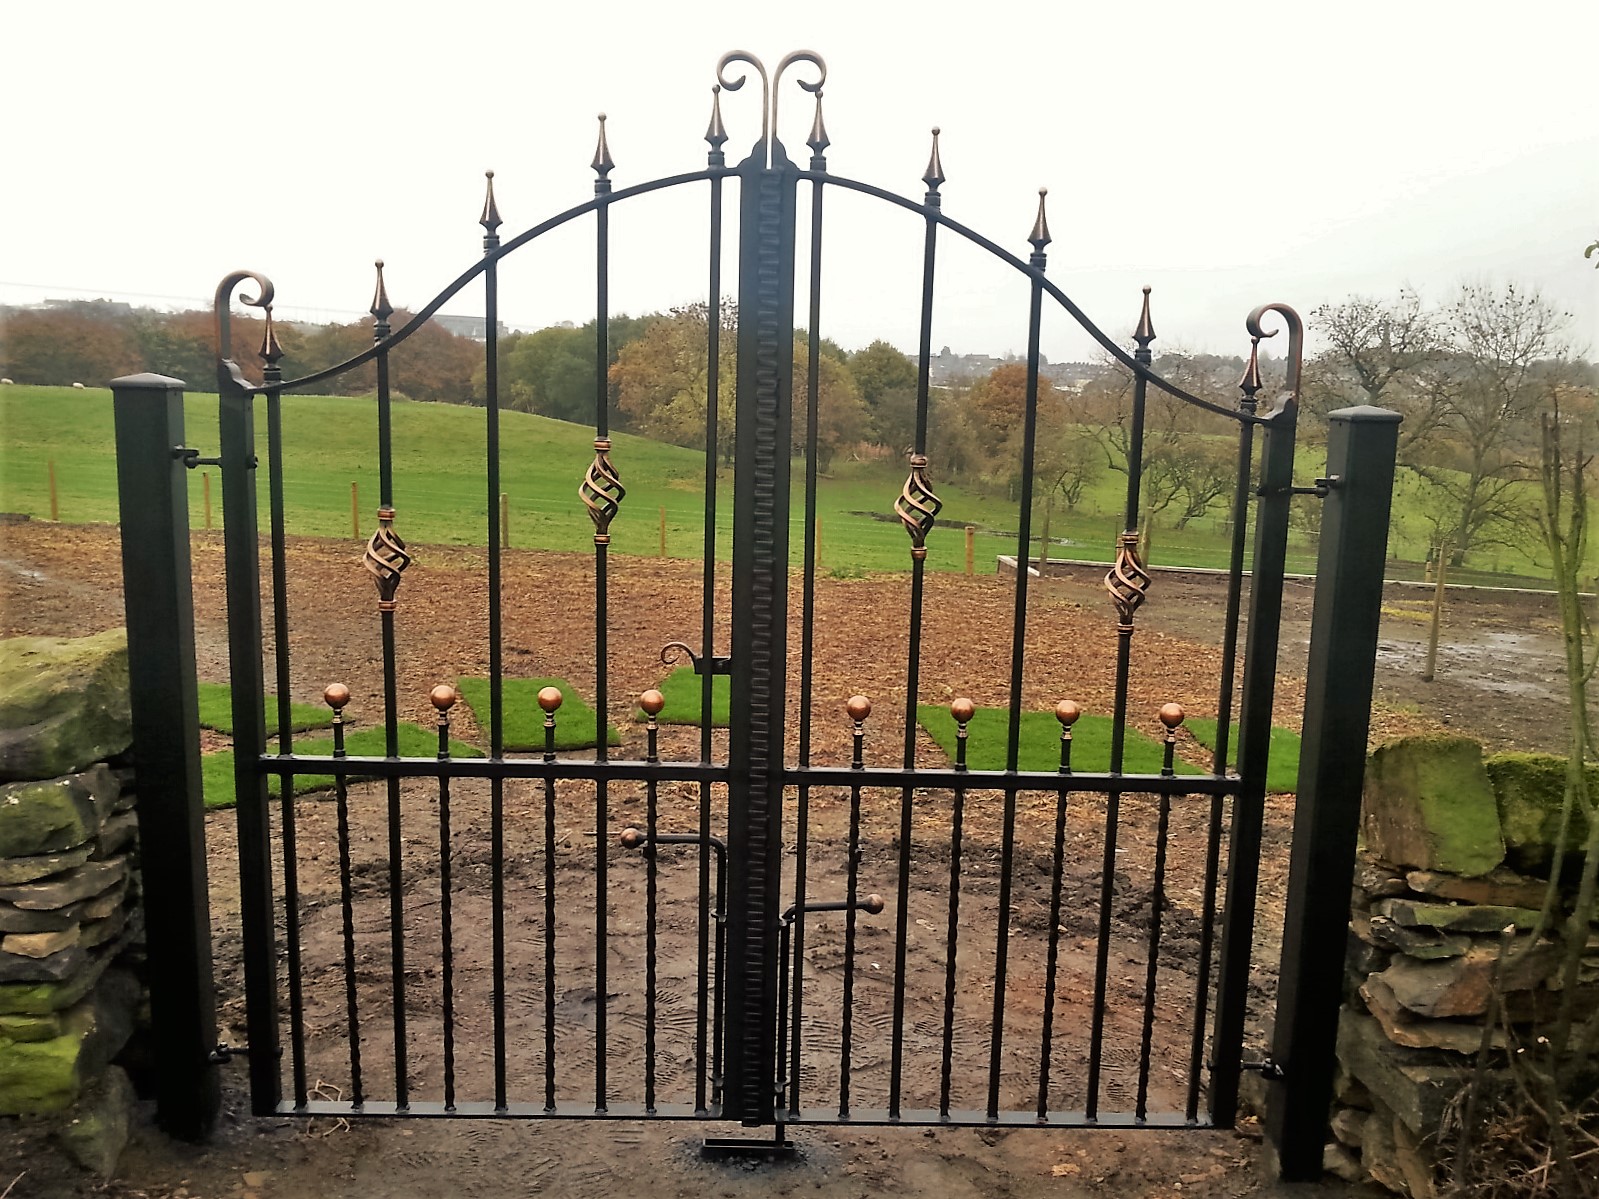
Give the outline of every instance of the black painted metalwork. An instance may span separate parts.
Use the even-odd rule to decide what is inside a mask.
[[[801,50],[768,69],[744,51],[718,62],[705,169],[620,187],[601,116],[593,197],[503,242],[492,172],[486,184],[482,257],[397,329],[379,263],[372,347],[336,368],[283,382],[269,323],[259,387],[224,359],[219,376],[252,1107],[262,1114],[726,1119],[775,1128],[815,1122],[1125,1128],[1230,1125],[1237,1104],[1288,517],[1302,332],[1292,309],[1267,305],[1245,321],[1257,347],[1271,310],[1289,327],[1288,398],[1262,416],[1255,350],[1235,408],[1192,393],[1155,372],[1148,287],[1127,349],[1091,322],[1044,270],[1050,237],[1042,192],[1025,259],[945,215],[938,128],[917,201],[830,172],[821,58]],[[626,642],[612,643],[612,528],[624,528],[626,442],[612,443],[608,378],[611,282],[630,266],[611,251],[610,214],[620,203],[685,186],[709,191],[703,554],[698,648],[669,641],[661,662],[687,654],[700,678],[698,748],[674,758],[653,688],[638,698],[647,719],[613,757],[605,731],[631,705],[612,702]],[[836,188],[911,214],[922,236],[914,434],[900,495],[883,497],[910,537],[902,677],[851,680],[851,686],[896,691],[893,764],[867,765],[865,695],[838,710],[818,671],[833,631],[822,626],[818,507],[826,194]],[[592,213],[595,221],[594,457],[569,466],[593,528],[593,628],[555,614],[588,647],[597,723],[593,754],[562,757],[555,748],[560,689],[542,690],[543,752],[508,754],[497,318],[500,262],[525,245]],[[1014,270],[1029,299],[1009,657],[979,680],[1005,709],[1005,733],[955,698],[956,760],[931,762],[919,730],[929,693],[948,695],[928,629],[939,599],[937,463],[949,460],[931,415],[937,256],[952,235]],[[437,688],[437,757],[401,757],[398,586],[414,554],[396,532],[393,355],[441,306],[481,278],[485,315],[488,703],[485,757],[456,756],[448,739],[454,688]],[[1109,574],[1105,651],[1113,660],[1108,764],[1071,761],[1079,704],[1053,695],[1061,736],[1057,770],[1024,769],[1021,727],[1055,669],[1028,658],[1032,468],[1044,397],[1041,331],[1046,307],[1063,311],[1131,377],[1126,507]],[[326,689],[335,717],[332,754],[303,753],[290,737],[290,550],[283,532],[283,395],[371,363],[375,370],[379,521],[362,558],[377,592],[383,756],[353,757],[344,751],[348,686]],[[1238,452],[1214,758],[1207,773],[1178,774],[1180,708],[1167,705],[1164,770],[1125,771],[1139,683],[1135,615],[1156,590],[1141,535],[1146,421],[1158,403],[1183,404]],[[334,778],[339,882],[337,956],[314,970],[301,934],[314,909],[299,893],[307,807],[292,794],[305,775]],[[737,350],[731,570],[718,562],[722,362],[724,185],[737,185]],[[253,420],[254,397],[265,397],[277,746],[266,746]],[[452,862],[452,833],[487,814],[490,945],[486,967],[456,949],[476,873]],[[343,1069],[305,1041],[305,1005],[322,976],[342,975],[349,1076],[337,1101],[309,1081]],[[752,73],[761,80],[761,138],[730,167],[722,104]],[[789,72],[813,101],[804,168],[788,156],[778,123],[780,93]],[[795,687],[789,669],[790,511],[801,520]],[[612,842],[610,819],[642,796],[644,821],[619,839],[644,855],[640,874]],[[1153,867],[1126,866],[1134,813],[1153,812]],[[806,257],[805,387],[794,387],[800,243]],[[271,283],[241,271],[218,289],[219,345],[226,347],[233,289],[252,278],[269,307]],[[404,825],[437,785],[437,836],[413,841]],[[731,676],[726,748],[711,724],[716,674]],[[1142,987],[1111,976],[1113,954],[1142,954]],[[989,738],[1005,768],[969,769],[968,748]],[[1174,881],[1185,835],[1204,875]],[[283,796],[278,830],[270,827],[265,782],[276,776]],[[436,974],[425,937],[437,895],[440,939]],[[1197,923],[1197,952],[1173,955],[1171,939]],[[279,990],[287,1000],[289,1055],[280,1064]],[[353,782],[371,779],[383,802],[367,811]],[[1130,927],[1123,910],[1147,899],[1148,921]],[[442,1021],[441,1068],[431,1055],[433,1015]],[[512,885],[541,893],[542,902],[514,903]],[[492,1080],[468,1067],[480,1054],[492,1060]],[[388,926],[363,899],[374,890]],[[1227,769],[1236,728],[1240,767]]]

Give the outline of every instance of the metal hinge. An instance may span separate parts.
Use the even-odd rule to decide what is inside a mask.
[[[1240,1062],[1240,1069],[1244,1071],[1258,1071],[1266,1081],[1282,1081],[1286,1076],[1284,1068],[1268,1055],[1259,1062]]]
[[[225,1042],[219,1042],[208,1054],[207,1059],[210,1064],[219,1065],[225,1064],[237,1057],[247,1058],[250,1052],[248,1046],[232,1046]]]
[[[218,466],[222,464],[220,457],[202,457],[199,450],[182,446],[175,446],[172,451],[173,457],[181,460],[184,466],[190,470],[200,466]]]
[[[1343,480],[1341,476],[1335,475],[1317,479],[1313,486],[1259,487],[1256,492],[1257,496],[1288,495],[1313,495],[1319,498],[1325,498],[1331,490],[1342,486]]]

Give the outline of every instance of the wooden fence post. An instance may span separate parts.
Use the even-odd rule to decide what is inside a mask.
[[[511,548],[510,533],[510,514],[508,494],[502,492],[499,497],[500,503],[500,536],[501,548],[507,549]]]
[[[965,571],[968,576],[974,575],[975,526],[967,525],[965,529]]]

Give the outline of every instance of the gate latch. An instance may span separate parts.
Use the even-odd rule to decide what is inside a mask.
[[[686,643],[674,641],[663,647],[660,658],[663,664],[672,665],[678,661],[680,656],[686,654],[689,658],[696,674],[731,674],[731,657],[697,654]]]
[[[1286,1077],[1284,1067],[1268,1055],[1261,1060],[1256,1062],[1240,1061],[1240,1070],[1259,1072],[1266,1081],[1281,1081]]]
[[[218,466],[222,464],[220,457],[202,457],[200,451],[196,449],[182,446],[175,446],[172,451],[173,457],[182,461],[185,467],[192,470],[200,466]]]
[[[225,1064],[237,1057],[249,1057],[249,1050],[247,1046],[236,1047],[220,1041],[207,1055],[207,1059],[210,1064],[217,1065]]]
[[[1342,476],[1334,475],[1316,479],[1313,486],[1261,487],[1257,489],[1256,496],[1283,495],[1313,495],[1319,498],[1326,498],[1330,491],[1341,486],[1343,482]]]

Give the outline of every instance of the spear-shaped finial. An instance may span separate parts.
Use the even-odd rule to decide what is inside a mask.
[[[369,310],[379,324],[385,324],[394,311],[386,291],[384,276],[384,261],[380,259],[375,261],[377,279],[374,297]]]
[[[278,362],[284,355],[276,333],[271,308],[269,304],[265,309],[265,325],[262,343],[258,353],[268,371],[276,371]]]
[[[598,174],[597,188],[602,184],[609,184],[608,176],[615,164],[611,157],[606,136],[606,113],[598,113],[599,131],[596,151],[591,166]]]
[[[1142,303],[1139,321],[1132,335],[1141,353],[1148,354],[1150,343],[1157,337],[1151,321],[1150,301],[1151,287],[1145,286],[1142,290]]]
[[[942,166],[939,147],[940,127],[932,127],[932,147],[927,167],[922,178],[931,193],[936,193],[941,185],[946,179]]]
[[[1043,255],[1045,247],[1052,241],[1047,224],[1045,201],[1047,196],[1047,188],[1039,188],[1039,202],[1036,220],[1028,239],[1034,248],[1034,256],[1038,257]]]
[[[823,158],[824,152],[830,144],[823,119],[822,104],[822,90],[818,87],[815,92],[815,114],[812,127],[807,142],[813,153],[812,169],[822,169],[826,166]]]
[[[705,139],[711,147],[711,153],[720,163],[723,155],[722,147],[727,142],[728,138],[720,110],[720,84],[712,85],[713,99],[713,110],[705,135]]]
[[[485,229],[488,236],[493,237],[502,222],[497,206],[494,189],[494,171],[489,169],[485,172],[486,184],[486,195],[481,217],[479,222]]]
[[[1257,403],[1256,396],[1263,386],[1258,357],[1259,337],[1252,337],[1250,354],[1243,374],[1238,385],[1243,395],[1242,403],[1248,411],[1253,411]]]

